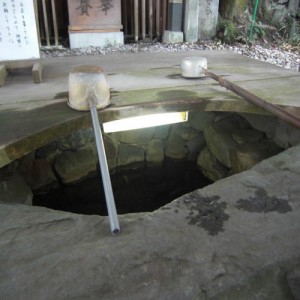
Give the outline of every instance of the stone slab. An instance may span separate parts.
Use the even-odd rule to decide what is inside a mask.
[[[199,11],[199,1],[197,0],[187,0],[185,3],[185,16],[184,21],[185,19],[184,28],[184,38],[186,42],[197,42],[199,38],[199,21],[198,17]]]
[[[34,101],[47,100],[61,98],[67,94],[68,90],[68,77],[70,72],[78,65],[85,65],[96,64],[101,66],[109,76],[109,83],[112,89],[118,90],[134,90],[157,87],[169,87],[181,85],[191,85],[198,84],[200,80],[180,80],[180,66],[182,59],[188,56],[201,56],[207,58],[209,70],[219,75],[226,76],[226,78],[235,82],[248,81],[253,81],[259,86],[264,84],[259,81],[263,79],[282,78],[282,81],[286,83],[287,78],[296,76],[300,81],[300,74],[294,71],[288,70],[266,63],[261,62],[241,55],[226,51],[194,50],[196,51],[165,53],[135,53],[81,56],[78,62],[78,56],[70,57],[42,58],[44,82],[40,85],[36,85],[32,84],[32,79],[29,72],[17,70],[17,76],[8,76],[5,86],[1,90],[0,105],[6,104],[27,102],[25,105],[30,107]],[[283,88],[281,92],[286,92]],[[272,90],[268,91],[272,94]]]
[[[30,73],[18,69],[17,76],[8,76],[5,86],[1,87],[0,104],[0,167],[52,141],[81,128],[85,128],[91,125],[90,114],[86,112],[80,112],[70,109],[67,104],[69,72],[79,64],[96,64],[102,66],[107,71],[112,94],[112,106],[101,112],[101,120],[106,121],[122,117],[174,110],[207,111],[232,111],[265,114],[265,112],[221,87],[214,80],[207,78],[187,80],[180,76],[180,64],[182,59],[188,56],[203,56],[207,58],[209,67],[211,71],[232,81],[274,104],[280,104],[299,115],[300,74],[236,54],[225,51],[200,51],[195,51],[171,53],[136,53],[89,56],[81,56],[79,62],[77,57],[60,57],[43,59],[43,82],[37,85],[33,84]]]
[[[116,46],[125,44],[124,43],[124,36],[123,32],[69,32],[70,46],[71,49],[78,48],[86,48],[90,46],[97,47],[105,47],[111,45]]]
[[[296,284],[299,280],[300,246],[299,224],[300,212],[300,172],[300,145],[258,164],[251,170],[219,181],[205,188],[183,196],[155,212],[119,215],[121,233],[117,236],[110,236],[108,217],[79,215],[37,207],[0,204],[0,295],[2,299],[125,299],[135,300],[146,299],[276,299],[299,299],[299,288]]]
[[[219,0],[209,0],[211,1],[203,0],[199,0],[199,40],[209,40],[216,36],[216,29],[218,20],[219,10]]]
[[[41,62],[36,62],[38,63],[34,63],[32,70],[32,74],[34,82],[35,83],[41,83],[42,81],[42,74],[43,66]]]
[[[174,43],[182,43],[183,41],[183,32],[179,31],[177,31],[165,30],[163,34],[163,43],[171,44]]]

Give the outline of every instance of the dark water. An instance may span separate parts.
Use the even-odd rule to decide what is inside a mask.
[[[182,195],[207,185],[211,183],[198,169],[195,162],[180,162],[169,160],[165,160],[162,168],[138,170],[133,170],[111,175],[112,186],[118,214],[153,211],[161,207]],[[33,205],[42,206],[54,209],[83,214],[92,214],[107,215],[104,193],[100,175],[81,182],[75,185],[65,186],[48,194],[36,195],[33,200]]]

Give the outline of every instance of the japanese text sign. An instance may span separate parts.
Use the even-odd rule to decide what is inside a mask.
[[[28,60],[35,59],[40,59],[39,46],[33,0],[0,0],[0,61]]]

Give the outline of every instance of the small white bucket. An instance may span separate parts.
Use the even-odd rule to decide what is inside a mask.
[[[187,57],[182,60],[181,67],[182,77],[189,78],[193,78],[206,77],[205,72],[207,69],[207,59],[203,57]]]

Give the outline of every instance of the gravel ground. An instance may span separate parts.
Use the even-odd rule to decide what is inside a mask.
[[[288,69],[294,70],[300,72],[300,54],[299,47],[293,47],[289,45],[284,45],[279,47],[272,46],[250,45],[242,44],[228,45],[217,42],[213,42],[209,43],[192,43],[194,44],[186,43],[174,44],[152,43],[141,43],[127,44],[119,46],[109,46],[104,48],[94,47],[72,49],[66,48],[41,48],[42,57],[57,57],[68,56],[91,55],[98,55],[100,54],[105,55],[111,53],[122,53],[153,52],[171,52],[197,50],[215,50],[213,51],[225,50],[233,52],[262,61],[264,61]]]

